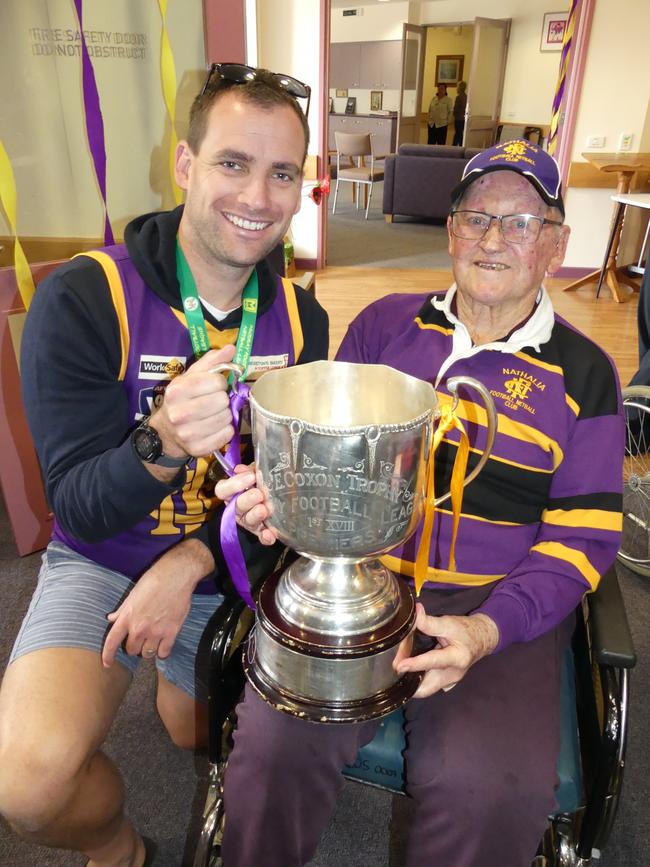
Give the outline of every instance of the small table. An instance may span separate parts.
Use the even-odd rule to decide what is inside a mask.
[[[597,154],[590,152],[581,154],[591,165],[603,172],[617,172],[618,182],[615,200],[616,204],[612,220],[610,235],[602,268],[587,275],[565,286],[563,291],[569,291],[589,283],[598,281],[598,292],[605,281],[617,303],[627,301],[627,296],[620,286],[621,283],[627,284],[637,291],[639,287],[633,279],[628,276],[624,268],[617,267],[616,261],[625,210],[627,202],[621,202],[620,198],[629,194],[633,175],[639,171],[650,171],[650,153],[616,154]]]
[[[650,193],[636,193],[638,194],[616,195],[611,196],[612,201],[616,202],[617,206],[608,244],[605,258],[605,262],[601,270],[597,288],[596,297],[598,297],[605,277],[605,268],[613,241],[614,226],[621,213],[624,222],[626,210],[628,206],[650,210]],[[649,220],[639,254],[639,258],[636,266],[633,265],[627,266],[628,270],[633,272],[641,276],[645,273],[645,269],[642,264],[650,232],[650,222]]]

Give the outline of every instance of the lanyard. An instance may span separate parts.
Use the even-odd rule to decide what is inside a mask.
[[[197,359],[210,349],[209,339],[195,281],[188,263],[178,241],[176,247],[176,258],[177,274],[185,316],[194,354]],[[242,294],[242,317],[237,340],[234,362],[242,367],[243,373],[241,379],[245,379],[251,352],[256,324],[259,293],[257,272],[254,268]]]

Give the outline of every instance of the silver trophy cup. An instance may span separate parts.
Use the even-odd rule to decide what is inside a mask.
[[[277,709],[318,722],[358,721],[381,716],[399,706],[413,694],[421,678],[417,674],[397,675],[392,666],[400,645],[402,654],[411,655],[416,605],[409,584],[398,580],[377,558],[408,538],[422,519],[430,447],[439,411],[434,388],[428,383],[385,366],[323,361],[269,372],[251,387],[250,405],[258,484],[267,494],[271,512],[268,522],[283,542],[301,555],[287,570],[266,580],[259,594],[256,624],[246,651],[246,673],[254,688]],[[479,391],[487,411],[487,446],[479,464],[465,480],[465,485],[480,472],[490,453],[496,427],[494,405],[484,386],[471,378],[455,377],[447,383],[453,393],[461,383]],[[449,497],[448,493],[436,499],[436,505]]]

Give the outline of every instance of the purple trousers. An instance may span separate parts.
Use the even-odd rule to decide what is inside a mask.
[[[406,704],[406,778],[408,792],[415,802],[406,855],[407,867],[530,867],[549,814],[554,810],[559,734],[560,663],[571,636],[573,616],[555,630],[525,644],[512,645],[500,653],[480,660],[454,689]],[[378,722],[327,725],[307,722],[273,710],[249,686],[238,710],[238,725],[225,779],[226,818],[222,852],[225,867],[302,867],[314,857],[319,840],[334,810],[337,793],[343,785],[342,767],[354,762],[358,749],[373,738]],[[475,609],[490,590],[484,587],[450,591],[423,591],[420,598],[429,614],[465,614]]]

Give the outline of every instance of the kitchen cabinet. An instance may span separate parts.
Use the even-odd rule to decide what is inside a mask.
[[[401,54],[402,44],[401,40],[362,42],[332,43],[330,49],[330,88],[342,89],[397,90],[401,87]]]
[[[330,70],[329,87],[334,89],[351,89],[360,87],[361,44],[353,41],[348,43],[332,43],[330,47]]]

